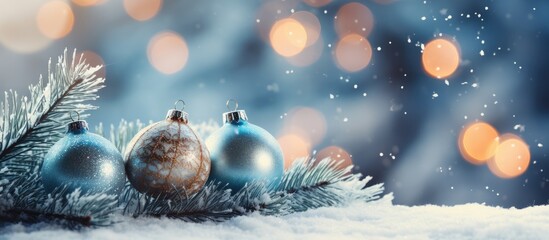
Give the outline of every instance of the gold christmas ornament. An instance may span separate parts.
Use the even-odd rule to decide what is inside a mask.
[[[181,194],[181,196],[194,194],[202,188],[209,176],[210,170],[210,160],[209,153],[205,145],[198,135],[188,126],[188,113],[178,110],[175,105],[173,109],[169,110],[165,120],[154,123],[141,130],[129,143],[125,155],[125,166],[127,175],[130,182],[138,191],[151,196]],[[182,103],[185,107],[184,101],[180,100],[174,104]]]

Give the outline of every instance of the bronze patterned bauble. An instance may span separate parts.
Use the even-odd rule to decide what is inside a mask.
[[[199,191],[204,185],[209,176],[210,170],[210,163],[209,152],[201,139],[188,125],[187,113],[172,108],[168,113],[166,119],[155,123],[141,130],[131,141],[126,149],[125,160],[125,165],[127,176],[130,182],[138,191],[151,196],[165,195],[178,196],[191,195]]]

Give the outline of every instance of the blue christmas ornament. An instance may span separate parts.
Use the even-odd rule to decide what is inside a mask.
[[[223,183],[227,183],[228,187],[236,191],[240,189],[248,182],[256,180],[280,180],[283,174],[283,164],[284,164],[282,151],[276,139],[268,132],[262,128],[248,122],[246,114],[244,110],[237,110],[238,104],[233,100],[236,106],[233,111],[227,112],[223,114],[224,125],[210,136],[205,142],[210,152],[211,166],[209,181],[219,181]],[[230,102],[232,99],[227,102],[227,108]]]
[[[90,133],[86,121],[78,120],[68,124],[68,130],[65,136],[52,146],[46,155],[41,168],[41,174],[42,182],[47,192],[51,192],[55,189],[67,185],[67,195],[80,187],[82,193],[96,193],[119,194],[125,184],[125,176],[124,163],[121,154],[111,142],[104,138],[96,134]]]

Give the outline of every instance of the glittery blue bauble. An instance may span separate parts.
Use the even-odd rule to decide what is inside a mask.
[[[79,187],[83,193],[96,193],[119,194],[125,184],[125,176],[124,163],[121,154],[111,142],[101,136],[89,132],[85,121],[76,121],[69,124],[68,130],[65,136],[52,146],[45,157],[41,169],[41,178],[46,191],[51,192],[55,189],[67,185],[67,194],[72,192]]]
[[[211,166],[209,181],[218,181],[229,184],[228,187],[236,191],[240,189],[248,182],[256,180],[280,180],[283,174],[283,155],[280,146],[274,137],[267,131],[255,125],[248,122],[244,110],[239,110],[224,114],[225,124],[215,132],[206,140],[206,144],[210,152]]]

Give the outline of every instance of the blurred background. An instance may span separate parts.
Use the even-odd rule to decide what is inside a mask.
[[[90,63],[106,65],[99,74],[108,80],[96,103],[100,108],[87,120],[92,124],[116,124],[122,119],[161,120],[177,99],[185,99],[191,122],[221,121],[221,114],[226,111],[225,101],[230,98],[237,99],[241,110],[245,109],[251,122],[264,128],[275,136],[283,148],[286,164],[299,157],[313,155],[319,158],[330,157],[355,165],[354,171],[373,176],[375,182],[385,182],[387,192],[393,192],[398,205],[479,203],[491,205],[524,207],[548,203],[549,196],[546,173],[549,124],[548,68],[546,55],[549,51],[549,1],[499,1],[367,0],[354,2],[341,0],[197,1],[149,0],[0,0],[0,90],[13,89],[26,96],[28,84],[37,82],[39,75],[47,73],[47,60],[75,47]]]

